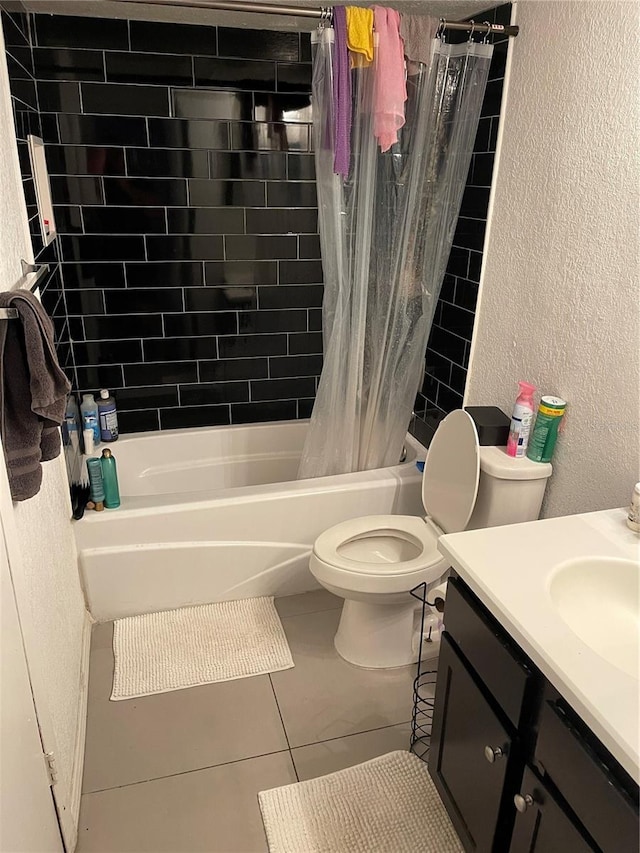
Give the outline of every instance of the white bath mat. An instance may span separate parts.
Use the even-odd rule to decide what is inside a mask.
[[[270,853],[463,853],[463,848],[430,777],[425,764],[408,751],[395,751],[363,763],[326,776],[258,793]]]
[[[272,596],[194,606],[115,620],[113,643],[115,661],[112,700],[122,700],[283,670],[294,666],[290,650]]]

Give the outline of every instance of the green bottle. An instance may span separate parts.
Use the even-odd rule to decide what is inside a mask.
[[[102,470],[102,476],[104,492],[104,506],[109,509],[120,507],[120,499],[117,474],[116,466],[116,462],[109,448],[103,450],[100,461]]]
[[[543,396],[541,399],[534,428],[528,445],[527,456],[531,461],[547,463],[551,461],[557,440],[558,430],[567,405],[565,401],[559,398],[551,396]]]

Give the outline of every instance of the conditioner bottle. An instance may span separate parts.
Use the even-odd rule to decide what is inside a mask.
[[[116,463],[110,449],[103,449],[100,461],[102,468],[102,477],[104,489],[104,504],[107,509],[114,509],[120,506],[120,499]]]

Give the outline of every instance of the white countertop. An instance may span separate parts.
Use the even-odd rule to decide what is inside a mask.
[[[549,577],[560,562],[582,557],[618,557],[640,561],[639,537],[626,526],[626,509],[605,511],[445,535],[440,538],[438,547],[461,577],[625,769],[636,781],[640,781],[640,680],[613,666],[584,643],[559,617],[548,592]],[[601,624],[593,629],[607,631],[607,612],[604,606]]]

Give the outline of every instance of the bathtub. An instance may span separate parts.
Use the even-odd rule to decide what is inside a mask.
[[[357,473],[304,480],[295,479],[309,422],[300,421],[142,433],[123,436],[111,448],[117,460],[122,500],[119,510],[90,511],[74,526],[85,598],[92,616],[99,621],[189,605],[265,595],[289,595],[318,587],[307,566],[314,539],[329,526],[353,517],[370,514],[422,514],[421,475],[415,463],[425,457],[426,451],[411,435],[406,436],[404,461],[393,467]]]

